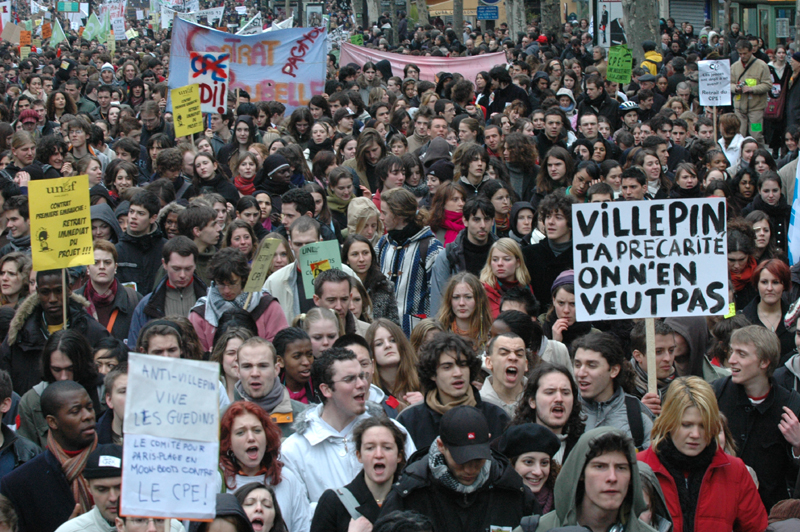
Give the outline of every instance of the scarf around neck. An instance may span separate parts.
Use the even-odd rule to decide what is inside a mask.
[[[15,249],[17,251],[31,247],[31,238],[30,234],[23,237],[10,237],[9,240],[12,245]]]
[[[648,374],[641,367],[636,360],[632,360],[635,375],[634,384],[637,391],[643,395],[648,393]],[[672,373],[665,379],[657,379],[657,388],[659,396],[663,396],[669,386],[675,379],[677,375],[673,367]]]
[[[491,460],[486,460],[477,478],[474,483],[468,486],[462,484],[453,476],[448,467],[444,456],[439,450],[437,444],[437,439],[435,439],[429,448],[428,459],[428,465],[432,476],[437,481],[447,488],[458,493],[467,494],[473,493],[480,489],[487,481],[489,478],[492,462]]]
[[[406,244],[408,240],[419,232],[422,228],[415,223],[411,222],[401,229],[394,229],[387,232],[390,239],[397,245],[402,245]]]
[[[698,456],[687,456],[676,448],[670,436],[667,436],[659,445],[656,451],[657,456],[663,465],[674,479],[676,484],[683,521],[683,530],[687,532],[694,532],[695,514],[703,478],[713,459],[717,448],[716,442],[712,441]]]
[[[238,174],[234,179],[234,184],[238,191],[242,194],[246,196],[251,196],[255,191],[254,179],[247,180],[243,178]]]
[[[52,431],[48,431],[47,440],[47,447],[61,465],[62,471],[71,487],[72,492],[75,502],[81,505],[81,513],[85,513],[92,509],[93,502],[86,479],[83,477],[82,473],[88,461],[89,455],[97,446],[97,435],[95,434],[92,444],[81,450],[77,455],[71,456],[66,452],[54,438]]]
[[[445,216],[441,223],[441,227],[446,230],[444,245],[448,244],[454,241],[460,231],[464,229],[465,227],[463,223],[463,216],[462,212],[445,210]]]
[[[195,306],[202,305],[204,302],[206,307],[204,317],[209,324],[216,328],[223,313],[229,310],[237,309],[243,309],[249,312],[256,308],[260,302],[261,292],[253,292],[248,308],[244,308],[249,292],[243,292],[236,297],[233,301],[228,301],[223,298],[213,282],[211,286],[208,290],[207,296],[198,300]]]
[[[256,404],[266,411],[269,414],[284,400],[284,386],[280,381],[279,377],[276,376],[275,380],[271,389],[266,396],[256,399],[249,396],[245,391],[240,380],[236,382],[235,388],[241,397],[247,401]]]
[[[332,190],[328,187],[327,196],[327,202],[330,209],[332,211],[347,215],[347,210],[349,205],[352,200],[352,196],[349,200],[344,200],[335,195]]]
[[[733,283],[735,292],[739,292],[745,289],[750,284],[752,276],[757,265],[757,262],[755,258],[751,256],[748,261],[744,269],[739,273],[731,273],[730,275],[732,283]]]
[[[542,515],[543,515],[551,511],[554,507],[554,493],[552,489],[547,485],[543,485],[538,493],[534,493],[534,497],[541,507],[542,509]]]
[[[467,389],[467,393],[459,399],[448,403],[442,403],[439,398],[437,389],[430,390],[426,395],[426,403],[428,407],[439,414],[443,415],[454,407],[466,405],[475,407],[477,403],[471,385]]]

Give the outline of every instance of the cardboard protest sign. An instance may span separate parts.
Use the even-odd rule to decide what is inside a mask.
[[[608,58],[607,77],[608,81],[624,84],[630,83],[631,77],[633,60],[631,51],[627,45],[619,45],[610,47]]]
[[[17,25],[12,23],[8,23],[3,25],[3,30],[0,34],[0,39],[11,42],[19,42],[21,34],[21,28]]]
[[[128,360],[128,382],[125,410],[123,458],[123,478],[120,514],[127,516],[142,516],[166,518],[213,519],[215,512],[215,489],[219,456],[219,365],[206,362],[130,353]]]
[[[325,241],[306,244],[300,250],[299,264],[301,271],[305,292],[309,298],[314,292],[314,280],[320,272],[330,269],[341,269],[341,255],[338,243],[337,241]]]
[[[227,88],[229,84],[230,60],[230,54],[223,52],[190,52],[190,71],[189,82],[199,84],[199,89],[202,112],[225,114],[227,106]]]
[[[725,202],[723,198],[580,204],[573,205],[573,256],[575,272],[575,302],[578,321],[689,316],[724,315],[728,309],[728,283]]]
[[[350,42],[355,45],[358,46],[363,46],[364,41],[363,36],[362,34],[356,34],[350,36]]]
[[[226,90],[244,89],[249,93],[253,102],[274,100],[284,104],[290,114],[295,107],[307,105],[312,96],[323,92],[326,74],[327,52],[327,30],[320,28],[294,28],[263,34],[234,36],[178,19],[174,24],[170,54],[170,68],[169,85],[171,89],[198,82],[195,69],[199,65],[192,60],[192,53],[201,54],[212,52],[222,52],[230,55],[230,72]]]
[[[28,58],[29,57],[32,50],[31,46],[21,46],[20,49],[20,56],[23,60]]]
[[[30,46],[31,44],[32,37],[32,33],[33,32],[24,30],[20,32],[19,40],[20,46]]]
[[[699,79],[699,94],[700,104],[704,106],[722,106],[731,105],[730,76],[730,61],[726,59],[724,60],[711,60],[698,62]]]
[[[273,257],[281,243],[280,239],[274,239],[270,238],[265,240],[262,244],[261,248],[252,263],[250,273],[246,284],[244,288],[244,292],[260,292],[268,276]]]
[[[190,135],[204,130],[203,118],[201,108],[199,87],[196,83],[185,87],[171,90],[171,96],[173,104],[173,120],[176,138]]]
[[[89,183],[87,175],[71,177],[30,181],[28,185],[29,213],[33,270],[40,271],[94,264],[94,257],[90,210]]]
[[[42,38],[44,39],[48,39],[51,37],[52,33],[52,28],[50,23],[44,23],[42,27]]]

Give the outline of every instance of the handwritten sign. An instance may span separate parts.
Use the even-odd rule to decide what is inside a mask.
[[[51,37],[52,33],[52,28],[50,22],[43,24],[41,32],[42,34],[42,38],[44,39],[48,39]]]
[[[350,42],[353,44],[357,46],[363,46],[364,42],[363,35],[361,34],[350,35]]]
[[[706,106],[725,106],[731,104],[730,77],[730,60],[711,60],[698,62],[699,80],[699,94],[700,104]]]
[[[145,20],[144,11],[140,9],[136,9],[136,16],[137,20]]]
[[[37,271],[66,268],[76,266],[94,264],[94,256],[90,212],[89,183],[87,174],[80,176],[30,181],[28,185],[33,268]]]
[[[20,49],[20,55],[21,59],[26,59],[29,57],[32,50],[31,46],[21,46]]]
[[[585,204],[573,205],[573,259],[575,267],[575,302],[578,321],[689,316],[724,315],[728,310],[728,287],[725,201],[721,197],[708,199]]]
[[[261,290],[268,276],[273,257],[281,243],[280,239],[274,239],[270,238],[265,240],[262,244],[258,254],[253,261],[248,279],[244,289],[245,292],[256,292]]]
[[[201,109],[199,88],[197,84],[193,84],[185,87],[171,90],[171,95],[173,107],[173,120],[176,138],[190,135],[204,130],[203,118]]]
[[[31,31],[26,31],[24,30],[20,32],[20,36],[19,40],[20,46],[29,46],[31,45],[32,35]]]
[[[341,255],[338,243],[337,241],[323,241],[304,245],[300,250],[299,264],[300,266],[305,292],[309,298],[314,292],[314,279],[323,271],[330,269],[341,269]]]
[[[125,33],[125,22],[124,18],[118,17],[120,18],[115,18],[111,21],[114,34],[115,40],[127,40],[128,38]]]
[[[190,72],[189,82],[199,84],[199,89],[202,112],[225,114],[227,106],[227,90],[229,83],[230,61],[230,54],[222,52],[190,52]]]
[[[125,412],[123,458],[123,482],[120,515],[170,518],[213,519],[215,512],[215,487],[219,455],[219,408],[218,404],[219,364],[131,353],[128,359],[129,374]]]
[[[607,80],[613,82],[624,84],[630,83],[633,60],[631,50],[625,45],[619,45],[617,46],[612,46],[609,51],[607,73]]]

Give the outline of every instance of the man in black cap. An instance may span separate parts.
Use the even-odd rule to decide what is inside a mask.
[[[652,91],[653,95],[653,99],[652,110],[653,114],[657,114],[662,106],[666,104],[666,99],[655,90],[655,84],[657,80],[657,76],[650,74],[646,74],[639,77],[639,84],[641,89]],[[640,97],[637,95],[630,100],[640,104]],[[640,117],[641,119],[641,112]]]
[[[523,487],[523,482],[506,458],[490,449],[491,436],[486,418],[480,410],[471,406],[458,406],[448,411],[441,419],[439,435],[427,450],[423,449],[413,455],[398,483],[394,485],[381,510],[381,517],[397,510],[414,510],[430,518],[434,523],[434,530],[456,530],[466,532],[502,529],[507,530],[518,525],[524,516],[540,512],[531,492]]]
[[[101,444],[89,456],[83,475],[87,481],[94,503],[92,510],[68,521],[58,528],[56,532],[109,532],[114,529],[119,508],[121,489],[121,478],[122,446],[114,444]]]

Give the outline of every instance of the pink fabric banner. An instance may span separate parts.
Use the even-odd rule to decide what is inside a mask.
[[[456,58],[405,55],[396,53],[383,52],[346,43],[341,43],[339,65],[345,65],[351,63],[362,65],[370,61],[374,63],[385,59],[389,61],[394,75],[403,78],[403,70],[408,63],[417,66],[420,70],[420,80],[436,82],[436,75],[441,72],[460,73],[466,79],[474,83],[476,75],[482,71],[489,71],[493,66],[506,64],[505,56],[503,52],[466,57],[454,57]]]

